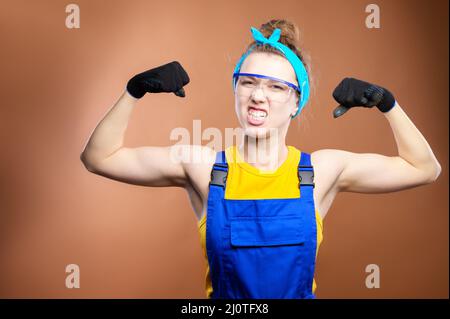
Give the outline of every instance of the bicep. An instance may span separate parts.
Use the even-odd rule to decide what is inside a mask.
[[[343,151],[337,151],[337,156],[342,163],[342,171],[338,178],[338,187],[340,191],[346,192],[369,193],[387,193],[406,189],[425,184],[428,180],[428,175],[424,172],[416,168],[399,156],[386,156],[378,154],[366,153],[354,153]]]
[[[155,147],[149,146],[134,148],[121,148],[113,154],[95,165],[93,173],[123,182],[138,185],[158,187],[169,186],[178,186],[183,187],[186,183],[186,174],[182,162],[178,160],[177,154],[188,151],[189,145],[184,146],[177,145],[166,147]]]

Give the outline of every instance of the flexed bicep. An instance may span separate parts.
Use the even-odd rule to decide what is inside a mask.
[[[100,162],[96,164],[92,172],[112,179],[131,184],[156,187],[173,186],[183,187],[186,183],[186,174],[183,165],[175,156],[178,150],[184,151],[178,146],[161,147],[145,146],[134,148],[121,148],[113,154]],[[187,146],[183,149],[186,151],[189,146]]]
[[[336,151],[336,155],[343,164],[343,168],[337,180],[339,191],[346,192],[369,193],[385,193],[403,190],[426,184],[431,182],[428,174],[412,165],[399,156],[386,156],[378,154],[368,153],[355,153],[344,151]]]

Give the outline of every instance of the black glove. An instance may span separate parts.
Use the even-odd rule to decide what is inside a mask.
[[[138,99],[145,95],[146,92],[152,93],[169,92],[174,92],[176,96],[184,97],[185,93],[183,87],[184,85],[188,84],[190,80],[188,75],[178,61],[174,61],[169,63],[144,72],[136,75],[132,78],[131,78],[127,84],[127,91],[134,97]]]
[[[395,98],[388,90],[382,87],[363,81],[353,78],[344,78],[333,92],[333,97],[340,105],[333,111],[334,119],[344,114],[349,108],[357,106],[370,108],[376,106],[383,113],[387,112],[393,108],[395,104]]]

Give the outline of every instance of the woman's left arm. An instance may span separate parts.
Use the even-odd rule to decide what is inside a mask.
[[[384,109],[385,105],[377,105],[390,124],[396,141],[398,152],[398,156],[386,156],[378,154],[364,153],[355,153],[337,150],[333,150],[334,154],[341,163],[341,170],[336,185],[339,191],[365,193],[381,193],[397,191],[430,183],[436,180],[442,170],[440,165],[427,141],[400,106],[393,98],[389,91],[385,90],[391,95],[393,107],[389,106],[388,110]],[[367,106],[367,98],[362,101],[353,101],[350,106]],[[355,91],[354,97],[358,96],[358,90]],[[343,96],[349,96],[347,91]],[[362,95],[367,97],[367,93]],[[343,101],[339,99],[342,105]]]

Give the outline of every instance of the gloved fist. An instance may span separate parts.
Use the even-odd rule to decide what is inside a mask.
[[[167,64],[157,67],[136,75],[132,78],[131,78],[127,84],[127,91],[134,97],[138,99],[145,95],[147,93],[174,92],[177,96],[184,97],[185,93],[183,87],[184,85],[188,84],[190,80],[188,75],[178,61],[174,61]]]
[[[395,99],[391,93],[385,88],[363,81],[353,78],[344,78],[333,92],[333,97],[340,105],[333,111],[334,119],[344,114],[349,109],[352,107],[371,107],[375,106],[383,113],[387,112],[393,108],[395,104]]]

